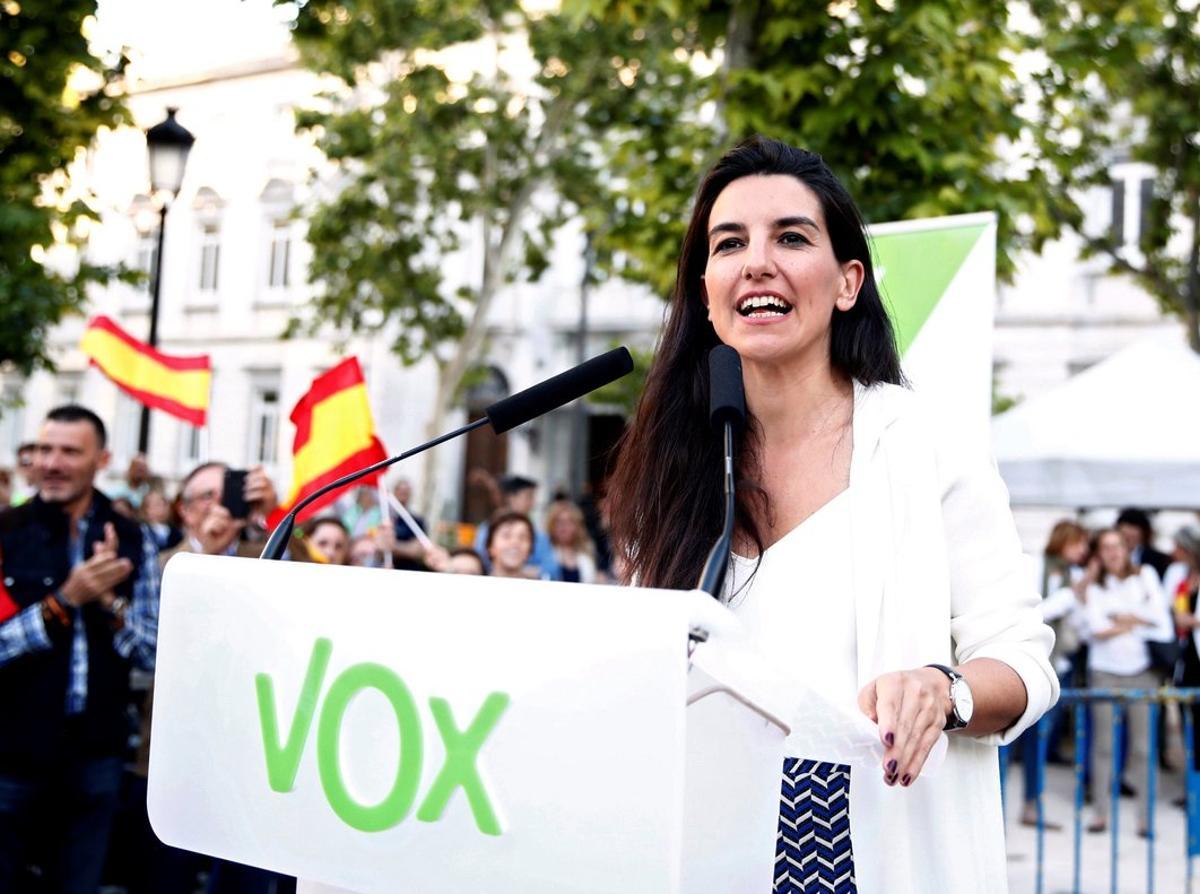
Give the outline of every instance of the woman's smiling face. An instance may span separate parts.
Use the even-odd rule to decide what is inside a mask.
[[[710,320],[719,339],[737,350],[744,362],[778,363],[816,351],[827,360],[833,312],[852,309],[862,281],[863,265],[857,260],[840,263],[835,256],[821,204],[815,193],[799,180],[787,175],[752,175],[731,182],[717,197],[709,217],[706,267],[703,292]]]

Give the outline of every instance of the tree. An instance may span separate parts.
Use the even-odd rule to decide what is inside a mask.
[[[489,311],[499,291],[518,276],[537,278],[546,267],[549,247],[568,218],[581,215],[589,227],[604,228],[606,215],[580,210],[594,199],[613,136],[639,107],[634,98],[646,91],[687,81],[690,69],[667,51],[662,29],[610,29],[595,20],[577,24],[558,15],[528,13],[516,2],[467,3],[454,0],[402,3],[385,0],[312,0],[296,7],[295,38],[309,66],[337,77],[341,85],[323,97],[324,108],[300,113],[298,127],[311,132],[332,168],[321,173],[329,193],[308,211],[314,299],[288,331],[374,331],[399,323],[393,350],[406,364],[431,356],[439,367],[435,409],[427,427],[438,434],[484,344]],[[427,504],[436,454],[428,453],[425,478]],[[467,235],[478,234],[479,253],[468,253]]]
[[[1100,235],[1087,230],[1075,206],[1063,220],[1083,237],[1085,254],[1106,258],[1113,272],[1129,275],[1157,300],[1164,311],[1182,317],[1190,345],[1200,353],[1200,8],[1186,0],[1081,0],[1068,4],[1045,0],[1034,0],[1032,5],[1043,27],[1035,39],[1047,58],[1036,76],[1041,98],[1038,137],[1042,150],[1059,167],[1061,183],[1071,190],[1110,184],[1109,165],[1123,158],[1148,163],[1154,170],[1150,200],[1142,209],[1141,233],[1135,250],[1127,247],[1114,229]]]
[[[85,302],[88,283],[105,282],[117,271],[88,263],[82,254],[87,222],[97,219],[86,195],[70,182],[64,170],[102,127],[114,127],[126,118],[121,101],[113,95],[113,85],[124,69],[124,57],[102,59],[92,55],[83,32],[85,20],[96,12],[96,0],[62,0],[53,4],[2,0],[0,7],[0,44],[7,49],[0,59],[0,368],[15,369],[26,375],[39,367],[53,367],[48,351],[48,330],[67,314],[80,311]],[[45,262],[56,248],[78,251],[77,261],[51,268]]]
[[[613,234],[614,246],[632,258],[631,272],[665,293],[674,274],[672,260],[686,224],[684,209],[702,166],[738,139],[761,132],[820,153],[848,186],[870,222],[984,211],[998,211],[998,264],[1001,277],[1013,274],[1015,253],[1056,235],[1073,206],[1053,185],[1059,170],[1026,147],[1019,107],[1024,91],[1013,65],[1024,45],[1022,35],[1009,26],[1007,4],[984,0],[926,0],[920,3],[868,2],[797,3],[780,0],[578,0],[581,11],[639,28],[660,19],[691,23],[697,44],[689,48],[716,61],[686,105],[691,111],[668,120],[668,131],[645,131],[638,143],[626,147],[621,175],[629,185],[625,211]]]

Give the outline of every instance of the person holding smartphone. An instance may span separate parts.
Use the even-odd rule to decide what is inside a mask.
[[[199,466],[185,477],[180,490],[179,510],[185,536],[178,547],[163,556],[164,562],[177,552],[257,556],[262,545],[246,534],[255,531],[264,532],[266,517],[274,510],[278,503],[275,489],[261,464],[246,470],[235,470],[220,462],[209,462]]]

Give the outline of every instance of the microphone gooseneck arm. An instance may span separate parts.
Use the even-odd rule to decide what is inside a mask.
[[[483,416],[453,431],[446,433],[409,450],[343,476],[315,491],[297,504],[278,524],[268,539],[260,555],[260,559],[276,560],[281,559],[293,529],[297,514],[318,498],[336,489],[438,445],[489,423],[488,416]]]
[[[261,559],[281,559],[299,513],[317,499],[331,491],[488,424],[496,434],[504,433],[539,416],[608,384],[632,371],[633,361],[627,348],[620,346],[491,405],[485,409],[484,416],[400,454],[355,471],[323,486],[297,503],[278,524],[268,539],[260,555]]]
[[[732,537],[734,525],[735,507],[734,448],[733,424],[727,419],[724,423],[724,517],[722,533],[710,550],[697,588],[720,600],[722,593],[729,560],[732,550]]]
[[[708,353],[710,417],[712,427],[723,434],[724,474],[724,507],[722,532],[709,551],[697,588],[720,600],[732,550],[732,539],[735,521],[735,478],[734,445],[735,433],[745,429],[746,413],[742,364],[736,350],[726,344],[717,344]]]

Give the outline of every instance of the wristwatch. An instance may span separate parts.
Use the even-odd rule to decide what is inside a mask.
[[[952,731],[965,728],[969,723],[973,715],[974,706],[973,695],[968,682],[964,676],[951,668],[940,664],[929,664],[925,666],[941,671],[950,679],[950,687],[949,694],[951,702],[951,711],[944,727],[944,731]]]

